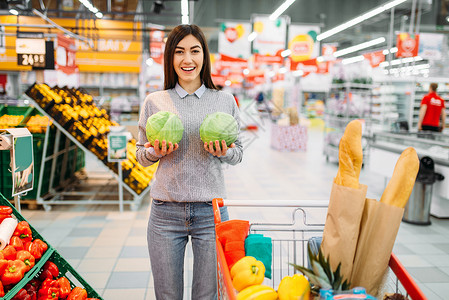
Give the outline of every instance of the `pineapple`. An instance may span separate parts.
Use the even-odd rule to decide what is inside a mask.
[[[331,289],[337,291],[344,290],[348,290],[350,287],[350,282],[343,279],[340,273],[341,262],[333,273],[329,261],[329,255],[326,260],[320,248],[317,256],[313,253],[309,243],[308,248],[308,254],[310,261],[311,269],[306,268],[302,266],[291,264],[296,270],[304,274],[309,280],[312,286],[312,291],[318,294],[320,289]]]

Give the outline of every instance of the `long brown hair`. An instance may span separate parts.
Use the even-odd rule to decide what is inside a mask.
[[[177,25],[170,33],[167,39],[164,54],[164,88],[165,90],[174,88],[178,80],[178,76],[175,71],[173,63],[173,60],[176,47],[181,40],[188,35],[193,35],[201,44],[204,56],[203,61],[203,65],[200,74],[202,83],[208,88],[213,89],[217,89],[212,80],[211,75],[211,65],[209,52],[205,37],[201,29],[196,25]]]

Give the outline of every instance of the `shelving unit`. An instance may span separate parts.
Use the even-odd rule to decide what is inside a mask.
[[[351,121],[357,119],[362,120],[362,142],[364,157],[368,157],[368,141],[371,135],[371,130],[372,122],[371,115],[373,95],[372,93],[374,86],[365,84],[346,83],[342,84],[332,84],[326,102],[326,106],[324,118],[325,122],[325,128],[323,152],[327,161],[331,158],[338,161],[338,148],[340,140],[344,132],[346,125]]]
[[[404,79],[397,80],[397,79],[388,77],[382,80],[376,81],[377,86],[373,89],[372,122],[373,120],[372,128],[373,132],[380,131],[389,131],[395,128],[394,124],[399,121],[408,121],[410,100],[414,91],[413,81]]]

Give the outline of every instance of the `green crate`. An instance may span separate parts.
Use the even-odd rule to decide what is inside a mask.
[[[66,277],[70,282],[72,289],[77,286],[83,288],[87,291],[88,298],[96,298],[101,300],[103,299],[76,271],[57,251],[55,248],[52,252],[47,261],[51,261],[56,264],[59,270],[59,274],[58,278],[61,277]],[[42,268],[36,272],[32,275],[35,275],[28,280],[34,279],[32,278],[37,279],[42,272]]]
[[[42,267],[52,254],[54,250],[42,236],[34,228],[30,223],[31,232],[32,230],[33,239],[40,239],[46,243],[47,243],[48,247],[47,251],[44,254],[35,264],[35,265],[30,271],[26,273],[23,279],[18,283],[1,299],[8,300],[12,299],[17,292],[26,285]],[[13,214],[19,222],[22,221],[26,221],[29,223],[15,208],[1,193],[0,196],[0,205],[8,206],[12,208]]]
[[[0,116],[5,115],[9,115],[20,116],[20,115],[24,116],[24,117],[17,127],[23,127],[24,125],[24,120],[26,120],[31,112],[35,109],[31,106],[27,106],[21,107],[5,105],[0,110]]]

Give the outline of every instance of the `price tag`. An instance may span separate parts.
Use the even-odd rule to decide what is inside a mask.
[[[39,67],[45,67],[46,63],[45,58],[45,54],[18,54],[18,65],[26,66]]]

